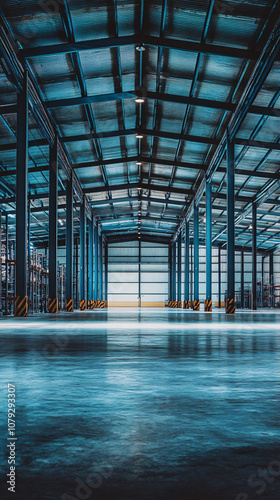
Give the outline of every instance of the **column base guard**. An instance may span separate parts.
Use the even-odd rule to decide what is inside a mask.
[[[235,299],[227,299],[226,302],[226,314],[235,314]]]
[[[204,303],[204,310],[207,312],[211,312],[212,310],[212,300],[208,299],[209,300],[205,300]]]
[[[79,305],[80,312],[81,311],[85,311],[86,309],[86,301],[87,300],[84,299],[80,300]]]
[[[58,299],[56,298],[49,298],[48,301],[48,312],[51,313],[57,314],[58,312]]]
[[[107,307],[108,306],[108,302],[106,301],[101,300],[98,300],[94,301],[95,305],[94,303],[94,308],[102,309]]]
[[[198,300],[194,300],[192,304],[192,309],[198,311],[200,310],[200,301]]]
[[[15,304],[14,315],[17,317],[26,317],[28,313],[28,296],[17,296],[15,299]]]
[[[74,310],[74,306],[73,299],[66,299],[65,303],[66,311],[67,312],[73,312]]]

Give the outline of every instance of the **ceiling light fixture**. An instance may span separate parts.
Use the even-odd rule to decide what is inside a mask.
[[[142,162],[141,161],[138,161],[137,160],[136,165],[141,166],[142,164]]]
[[[136,46],[136,50],[139,52],[141,52],[145,51],[145,47],[143,43],[138,43]]]
[[[137,139],[142,139],[143,137],[143,135],[138,133],[136,136]]]
[[[135,100],[136,103],[144,103],[145,101],[146,100],[142,97],[137,97]]]

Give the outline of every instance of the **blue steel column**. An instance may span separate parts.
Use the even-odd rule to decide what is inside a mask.
[[[252,309],[255,310],[257,309],[257,207],[256,203],[253,203],[252,206]]]
[[[94,231],[94,218],[91,218],[93,219],[89,221],[89,234],[88,255],[88,309],[93,309],[93,257],[93,253],[94,237],[93,239]]]
[[[269,257],[269,274],[270,294],[269,292],[270,298],[270,307],[274,307],[275,306],[274,293],[274,256],[273,252],[270,252]]]
[[[49,296],[48,311],[51,313],[58,313],[57,283],[57,239],[58,231],[57,227],[58,219],[58,156],[57,139],[56,137],[54,145],[50,146],[50,150],[49,181]]]
[[[211,181],[206,183],[206,290],[205,311],[212,311],[212,201],[211,197],[212,191],[212,185]]]
[[[74,308],[73,291],[73,184],[72,178],[66,182],[66,312],[73,312]]]
[[[241,308],[244,309],[244,251],[242,248],[241,253]]]
[[[28,310],[27,283],[27,224],[28,214],[27,210],[28,172],[28,72],[26,71],[24,77],[23,87],[19,91],[17,99],[17,154],[16,197],[16,285],[15,316],[27,316]]]
[[[172,246],[173,245],[169,244],[168,251],[168,265],[169,277],[168,300],[168,306],[169,306],[172,299]]]
[[[191,244],[190,247],[190,268],[191,266],[190,275],[190,305],[192,308],[193,296],[193,244]]]
[[[75,301],[76,307],[78,310],[79,304],[79,245],[78,238],[76,238],[75,243]]]
[[[139,240],[139,244],[138,261],[138,307],[141,307],[141,240]]]
[[[99,239],[99,298],[102,303],[103,300],[103,239],[102,234],[101,232]]]
[[[85,203],[83,202],[80,207],[80,310],[86,310],[86,293],[85,281],[86,251],[86,220]]]
[[[182,307],[181,298],[181,283],[182,281],[181,276],[182,268],[181,264],[182,260],[181,256],[182,250],[182,236],[181,231],[178,237],[177,252],[177,274],[178,278],[177,283],[177,308],[181,308]]]
[[[176,300],[176,242],[174,242],[172,246],[172,302],[175,302]],[[173,306],[174,308],[174,305]]]
[[[8,292],[8,278],[7,280],[9,267],[8,265],[9,255],[9,216],[7,212],[5,217],[6,221],[6,230],[5,247],[6,245],[5,254],[5,272],[6,276],[5,291],[5,313],[3,314],[8,315],[9,313]]]
[[[105,305],[108,306],[108,245],[106,242],[105,247],[105,263],[104,261],[105,267],[105,292],[104,290],[105,298]]]
[[[234,141],[228,137],[227,140],[227,288],[226,311],[227,314],[235,314],[235,218],[235,196],[234,189],[235,185],[234,178]]]
[[[221,305],[221,246],[219,246],[218,249],[218,306],[220,309]]]
[[[189,308],[189,304],[190,300],[189,295],[189,288],[190,284],[189,275],[189,262],[190,258],[189,249],[189,222],[186,221],[185,226],[185,258],[184,279],[184,308],[187,309]]]
[[[199,310],[200,308],[199,293],[199,211],[198,206],[195,206],[194,209],[194,294],[193,309],[195,310]]]
[[[98,243],[99,243],[98,224],[96,223],[94,230],[94,306],[97,307],[99,290],[98,292],[99,285],[98,287],[98,261],[99,263],[98,254],[99,254]]]

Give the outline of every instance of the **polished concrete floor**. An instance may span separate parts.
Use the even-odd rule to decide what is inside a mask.
[[[107,311],[79,312],[54,316],[34,316],[24,319],[0,318],[1,376],[1,391],[0,398],[1,474],[4,479],[8,470],[6,449],[7,425],[7,382],[16,385],[16,423],[17,445],[16,494],[9,493],[5,484],[0,497],[24,500],[170,500],[217,500],[280,499],[280,312],[238,312],[235,317],[226,317],[223,311],[210,313],[161,309],[111,309]]]

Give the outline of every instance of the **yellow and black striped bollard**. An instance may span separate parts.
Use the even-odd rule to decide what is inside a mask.
[[[186,299],[183,303],[183,308],[185,309],[189,309],[190,305],[189,301],[187,300]]]
[[[48,303],[48,309],[49,313],[52,313],[57,314],[58,312],[58,300],[57,298],[51,299],[53,298],[49,298]]]
[[[235,299],[227,299],[226,302],[226,314],[235,314]]]
[[[193,303],[193,310],[199,311],[200,309],[200,301],[198,300],[194,300]]]
[[[86,308],[86,302],[83,298],[81,301],[80,299],[80,311],[84,311]]]
[[[26,296],[17,296],[15,300],[15,309],[14,313],[16,317],[26,317],[28,312],[28,297]]]
[[[211,312],[212,310],[212,300],[208,299],[206,299],[204,303],[204,310],[207,312]]]
[[[73,299],[66,299],[66,312],[73,312],[74,310]]]

